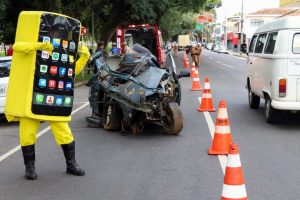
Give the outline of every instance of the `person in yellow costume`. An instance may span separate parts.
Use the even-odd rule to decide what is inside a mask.
[[[7,97],[7,102],[5,112],[8,121],[20,121],[20,125],[19,129],[20,133],[20,142],[24,160],[25,168],[25,177],[30,180],[38,179],[35,170],[35,151],[36,135],[41,121],[49,121],[50,126],[55,138],[57,144],[61,145],[66,161],[66,173],[79,176],[83,176],[86,172],[78,166],[75,157],[75,142],[68,123],[72,116],[56,116],[36,115],[31,112],[29,104],[31,105],[32,99],[32,90],[29,89],[22,94],[25,89],[19,89],[23,85],[32,87],[33,77],[35,67],[35,56],[37,55],[37,51],[42,51],[47,52],[51,55],[54,48],[50,42],[27,42],[20,41],[25,37],[26,33],[18,34],[18,30],[17,28],[16,42],[13,46],[14,54]],[[87,62],[90,56],[88,48],[83,44],[77,48],[80,56],[75,65],[75,75],[79,74],[82,70]],[[36,17],[36,21],[39,29],[39,18],[44,12],[23,12],[25,16],[23,22],[21,17],[19,17],[19,22],[22,21],[24,25],[28,15]],[[32,18],[29,17],[29,20],[27,24],[34,23]],[[34,64],[29,64],[26,69],[26,62]],[[23,74],[28,72],[28,76]],[[49,13],[55,15],[60,15],[53,13]],[[30,84],[23,84],[28,82]],[[16,95],[18,92],[21,94]],[[20,70],[22,74],[20,76]]]

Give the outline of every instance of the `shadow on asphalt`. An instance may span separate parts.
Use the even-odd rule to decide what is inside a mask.
[[[9,123],[6,119],[4,115],[1,115],[0,118],[0,127],[5,127],[14,126],[20,124],[17,122],[11,122]]]
[[[292,129],[300,129],[300,112],[293,113],[289,111],[282,111],[282,113],[279,118],[279,120],[277,123],[273,124],[268,124],[268,123],[264,121],[267,124],[271,126],[279,127],[285,129],[289,130]],[[263,119],[261,120],[265,120],[264,117],[264,108],[259,108],[259,110],[253,110],[254,112],[258,111],[258,115],[262,115],[259,117]]]
[[[161,137],[165,138],[166,137],[176,137],[176,135],[169,135],[164,132],[160,126],[156,125],[148,125],[146,126],[145,126],[144,130],[142,133],[136,134],[129,132],[126,134],[122,134],[120,130],[118,131],[107,131],[102,128],[99,128],[103,134],[109,134],[118,135],[127,139],[141,140],[149,138],[154,138]],[[90,129],[99,129],[94,127]],[[180,132],[179,135],[177,136],[180,136]]]

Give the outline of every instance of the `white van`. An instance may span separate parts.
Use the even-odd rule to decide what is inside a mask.
[[[0,115],[2,115],[4,114],[4,110],[6,99],[6,95],[9,79],[9,75],[11,63],[12,57],[10,56],[6,56],[8,57],[0,57]]]
[[[267,23],[257,29],[253,36],[249,47],[247,64],[248,68],[247,84],[249,104],[250,108],[254,109],[259,108],[260,98],[265,98],[265,118],[268,123],[274,123],[279,122],[281,110],[300,111],[300,17],[287,17]]]

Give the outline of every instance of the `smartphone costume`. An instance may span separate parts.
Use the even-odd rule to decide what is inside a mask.
[[[20,142],[22,149],[25,166],[25,175],[27,179],[33,180],[37,178],[35,171],[35,149],[36,135],[41,121],[47,121],[49,122],[57,144],[61,145],[66,159],[67,168],[66,172],[70,174],[82,176],[86,173],[78,166],[75,159],[75,144],[73,136],[68,124],[71,119],[74,95],[74,80],[75,74],[79,74],[88,60],[90,55],[87,47],[83,45],[79,47],[79,42],[81,25],[78,20],[64,15],[49,12],[29,11],[23,11],[19,16],[13,55],[5,111],[8,121],[20,121]],[[77,61],[77,53],[81,54]]]

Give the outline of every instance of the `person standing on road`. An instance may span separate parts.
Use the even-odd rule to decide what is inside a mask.
[[[174,42],[173,47],[174,56],[177,57],[178,47],[176,43],[175,44]]]
[[[120,48],[118,48],[116,43],[114,41],[112,44],[111,54],[114,55],[120,55]]]
[[[13,49],[11,44],[10,44],[8,49],[7,52],[7,56],[12,56],[13,54]]]
[[[98,44],[96,51],[97,52],[102,51],[100,52],[104,52],[105,48],[105,44],[104,41],[100,41]]]
[[[19,17],[15,44],[13,45],[14,53],[12,63],[9,83],[5,108],[5,114],[8,121],[20,121],[19,129],[20,135],[20,142],[24,160],[25,168],[25,177],[29,180],[33,180],[37,179],[37,175],[35,171],[35,150],[36,136],[41,121],[48,121],[55,138],[57,144],[61,146],[66,160],[66,173],[78,176],[85,176],[85,171],[78,166],[75,157],[75,143],[74,138],[68,123],[71,119],[72,104],[73,98],[73,84],[74,76],[80,73],[89,59],[90,55],[88,48],[83,43],[79,46],[80,31],[75,39],[69,41],[65,38],[69,28],[72,30],[80,30],[80,21],[60,14],[35,11],[22,11]],[[49,25],[50,27],[42,36],[35,30],[27,25],[36,27],[45,22],[45,17],[56,20],[48,20],[54,23]],[[77,56],[77,52],[81,54],[78,60],[74,62]],[[63,67],[56,67],[60,62],[64,64]],[[69,21],[73,22],[72,27],[69,27]],[[42,39],[35,42],[37,36]]]
[[[200,63],[200,57],[202,50],[201,46],[198,44],[193,46],[192,46],[189,51],[191,55],[192,59],[192,60],[195,64],[196,67],[199,67]]]

